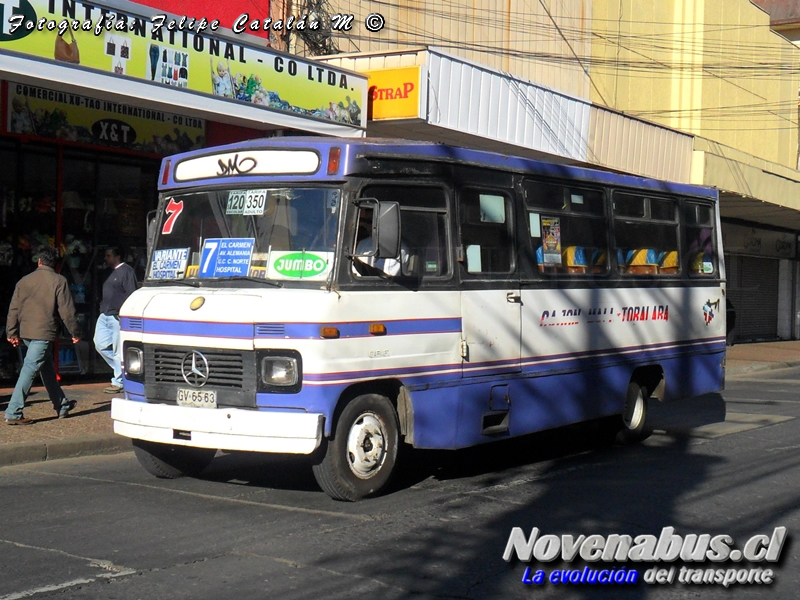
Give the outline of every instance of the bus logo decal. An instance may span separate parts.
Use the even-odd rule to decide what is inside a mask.
[[[227,164],[221,159],[218,160],[219,169],[218,176],[223,176],[235,173],[236,174],[246,174],[256,168],[257,164],[256,158],[248,157],[243,157],[239,162],[239,157],[236,153],[232,159],[228,158]]]
[[[720,300],[718,299],[713,303],[708,299],[703,308],[705,325],[708,326],[715,317],[715,311],[718,311],[720,307]]]
[[[181,372],[184,380],[190,385],[194,387],[202,387],[207,383],[209,376],[209,366],[206,357],[201,353],[197,351],[193,351],[184,355],[181,365]]]

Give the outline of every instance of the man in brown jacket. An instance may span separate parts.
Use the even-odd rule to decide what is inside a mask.
[[[62,321],[71,334],[73,343],[78,343],[77,324],[74,304],[66,279],[54,271],[58,252],[50,246],[39,249],[38,257],[38,269],[20,280],[15,288],[7,319],[7,339],[15,348],[22,342],[28,348],[17,383],[5,412],[5,422],[10,425],[27,425],[34,421],[23,416],[24,405],[35,376],[40,372],[49,396],[60,419],[66,417],[75,406],[75,401],[68,401],[57,381],[52,356],[53,342],[57,339]]]

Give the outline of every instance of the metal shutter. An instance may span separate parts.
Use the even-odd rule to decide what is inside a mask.
[[[726,265],[728,280],[727,288],[729,297],[736,310],[736,325],[734,333],[736,341],[777,340],[778,307],[779,260],[744,256],[726,256]]]

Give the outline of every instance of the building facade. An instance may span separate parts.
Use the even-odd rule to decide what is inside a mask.
[[[748,0],[721,3],[698,0],[635,1],[575,0],[494,3],[487,0],[460,1],[444,4],[426,0],[398,3],[338,0],[327,3],[332,13],[353,13],[356,26],[348,35],[332,33],[335,47],[348,53],[324,59],[331,64],[363,71],[378,82],[387,70],[419,66],[423,100],[414,118],[394,117],[369,122],[368,135],[404,132],[414,137],[464,143],[620,171],[711,186],[719,189],[727,258],[728,294],[738,312],[736,334],[739,341],[800,338],[800,268],[796,247],[800,232],[800,174],[798,170],[798,101],[800,54],[797,47],[770,27],[770,15]],[[387,26],[372,34],[360,25],[371,12],[383,14]],[[301,38],[295,36],[293,50],[301,54],[309,53]],[[472,123],[470,115],[484,115]],[[408,48],[424,44],[423,51]]]
[[[263,38],[215,27],[213,12],[204,22],[199,13],[187,19],[169,12],[170,6],[149,1],[159,9],[123,1],[20,0],[1,5],[0,52],[0,203],[0,312],[4,323],[15,282],[36,267],[35,254],[41,244],[54,244],[62,253],[61,273],[67,277],[77,306],[83,341],[73,347],[67,335],[59,343],[58,356],[60,373],[89,373],[106,368],[91,346],[104,277],[103,258],[106,246],[119,245],[141,279],[146,267],[145,237],[147,213],[157,206],[157,173],[163,155],[263,136],[306,134],[361,137],[365,136],[367,76],[327,66],[269,48]],[[0,378],[13,378],[18,356],[3,335],[0,339]],[[261,1],[230,3],[229,9],[268,10]]]

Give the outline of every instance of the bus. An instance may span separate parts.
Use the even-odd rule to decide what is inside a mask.
[[[112,401],[114,431],[130,438],[141,466],[158,477],[194,476],[208,466],[218,450],[307,455],[318,486],[333,499],[355,501],[384,492],[396,468],[400,443],[419,449],[459,449],[590,420],[604,423],[620,442],[635,442],[647,435],[648,402],[687,398],[723,389],[725,362],[725,277],[717,190],[432,143],[384,139],[293,138],[256,140],[165,157],[159,175],[160,202],[149,228],[149,264],[143,287],[130,296],[120,312],[125,395]]]

